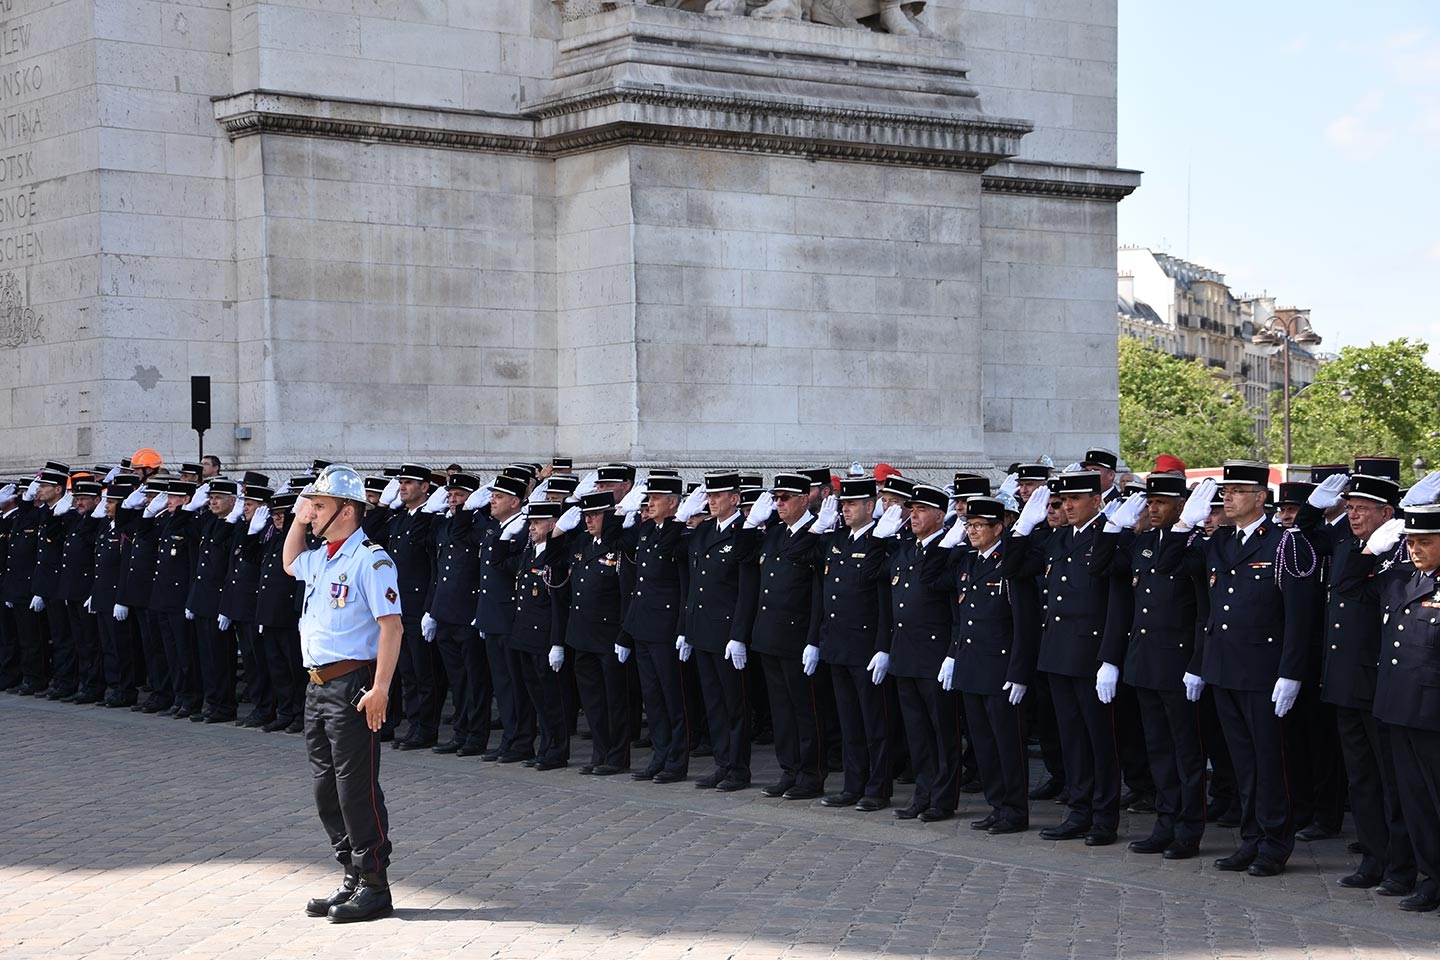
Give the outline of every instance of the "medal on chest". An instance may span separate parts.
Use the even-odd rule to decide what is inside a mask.
[[[331,583],[330,588],[331,604],[332,608],[344,608],[348,599],[348,585],[344,583]]]

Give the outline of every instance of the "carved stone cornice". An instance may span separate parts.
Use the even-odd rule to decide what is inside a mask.
[[[985,172],[982,177],[982,191],[989,194],[1003,194],[1102,202],[1117,203],[1136,190],[1140,183],[1140,172],[1119,168],[1053,164],[1012,160],[998,164]]]

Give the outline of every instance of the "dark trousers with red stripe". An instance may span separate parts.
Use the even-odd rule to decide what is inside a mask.
[[[387,808],[379,782],[380,736],[368,728],[366,716],[353,705],[362,688],[373,686],[374,668],[373,663],[321,685],[310,683],[306,689],[304,723],[307,751],[313,775],[313,788],[318,814],[334,850],[337,861],[345,866],[353,865],[364,873],[381,873],[389,866],[391,850]]]
[[[800,656],[779,656],[766,653],[760,655],[770,707],[775,753],[781,769],[781,784],[806,790],[823,788],[826,772],[823,763],[823,746],[825,739],[812,678],[804,673]]]
[[[751,778],[751,719],[746,697],[744,671],[735,669],[731,661],[724,659],[724,653],[695,649],[691,658],[696,664],[707,717],[716,773],[722,778],[749,783]]]
[[[874,684],[869,671],[863,666],[847,666],[829,664],[840,733],[844,781],[842,789],[844,793],[887,800],[891,798],[892,786],[890,721],[884,686]]]
[[[1049,682],[1057,721],[1070,801],[1067,821],[1105,830],[1115,830],[1118,826],[1120,774],[1111,707],[1097,699],[1094,677],[1073,677],[1050,673]]]
[[[952,814],[958,805],[961,758],[958,706],[958,694],[945,691],[934,676],[921,678],[896,677],[895,681],[915,779],[914,790],[909,806],[918,810],[933,808]]]
[[[995,816],[1023,825],[1029,823],[1028,764],[1022,732],[1020,707],[1010,705],[1008,693],[992,694],[976,694],[966,692],[962,697],[971,740],[973,744],[984,795]]]
[[[491,723],[492,685],[484,640],[471,625],[437,621],[435,644],[444,666],[455,708],[452,738],[458,743],[484,751],[488,747]]]
[[[1337,730],[1349,783],[1349,797],[1357,838],[1362,848],[1362,860],[1357,872],[1376,880],[1388,880],[1407,888],[1414,885],[1417,871],[1413,847],[1401,807],[1395,776],[1390,727],[1377,720],[1369,709],[1336,707]]]
[[[1156,690],[1134,687],[1155,791],[1156,819],[1150,835],[1153,839],[1191,844],[1200,842],[1205,826],[1205,754],[1200,735],[1198,707],[1187,699],[1183,690]]]
[[[440,709],[446,692],[442,684],[443,669],[433,644],[425,640],[421,628],[421,618],[402,618],[403,631],[399,675],[401,682],[403,715],[408,724],[404,738],[434,741],[437,737],[440,723]]]
[[[636,642],[632,657],[637,668],[645,710],[649,720],[652,753],[646,769],[652,774],[665,770],[682,777],[688,774],[689,750],[689,723],[684,681],[677,653],[670,643],[650,643]]]
[[[1397,793],[1410,834],[1420,877],[1420,891],[1434,894],[1440,878],[1440,732],[1404,726],[1389,726],[1389,731],[1396,777]]]
[[[1241,809],[1241,845],[1236,852],[1249,856],[1261,855],[1281,864],[1286,862],[1293,850],[1296,830],[1291,811],[1284,746],[1284,725],[1274,712],[1268,691],[1244,691],[1213,687],[1217,711],[1234,766]]]
[[[630,697],[628,671],[611,650],[604,653],[573,649],[574,664],[573,671],[578,698],[591,733],[591,766],[603,765],[626,769],[630,766]]]
[[[535,757],[548,763],[567,763],[570,755],[569,709],[567,695],[568,685],[560,672],[553,670],[548,661],[548,653],[517,651],[521,680],[534,707],[538,737]]]

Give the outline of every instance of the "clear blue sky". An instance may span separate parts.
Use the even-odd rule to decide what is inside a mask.
[[[1325,349],[1415,335],[1431,343],[1430,364],[1440,366],[1440,23],[1440,0],[1381,0],[1373,4],[1279,0],[1216,0],[1201,4],[1119,0],[1119,164],[1144,171],[1143,186],[1119,206],[1119,241],[1160,249],[1222,271],[1236,292],[1269,292],[1283,304],[1310,308]]]

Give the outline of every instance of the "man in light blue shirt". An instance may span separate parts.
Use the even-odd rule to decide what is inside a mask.
[[[331,896],[309,900],[305,912],[341,923],[365,920],[391,913],[392,901],[386,876],[391,847],[387,812],[378,779],[379,738],[402,637],[400,598],[394,562],[380,546],[366,539],[361,527],[367,505],[363,481],[351,467],[332,464],[302,494],[284,545],[284,569],[304,585],[299,627],[302,663],[311,677],[306,696],[304,726],[318,812],[345,873],[341,886]],[[320,548],[308,549],[307,535],[326,541]]]

